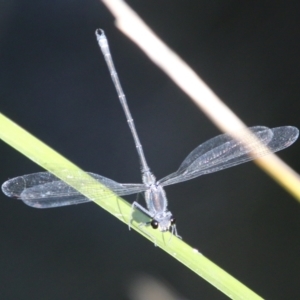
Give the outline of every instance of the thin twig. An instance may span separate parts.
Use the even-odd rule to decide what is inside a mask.
[[[245,125],[230,108],[221,101],[221,100],[187,64],[155,35],[154,33],[132,9],[123,0],[101,0],[116,18],[116,26],[142,49],[155,64],[160,68],[180,87],[211,120],[219,129],[225,132],[234,132]],[[258,159],[255,162],[275,180],[294,196],[300,202],[300,178],[298,174],[280,159],[276,155],[272,154],[267,157]]]

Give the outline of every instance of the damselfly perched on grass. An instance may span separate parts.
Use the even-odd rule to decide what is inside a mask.
[[[161,232],[170,231],[178,237],[174,217],[168,209],[166,195],[164,190],[165,186],[189,180],[202,175],[211,173],[225,169],[283,149],[293,144],[298,137],[299,132],[296,127],[288,126],[279,127],[271,129],[263,126],[257,126],[238,131],[238,139],[228,134],[222,134],[207,141],[200,145],[189,154],[182,163],[177,171],[157,181],[148,165],[124,94],[115,69],[106,37],[102,29],[98,29],[95,34],[109,69],[112,80],[117,91],[118,96],[125,113],[127,121],[133,137],[140,161],[143,184],[121,184],[103,176],[92,173],[87,173],[120,196],[134,194],[143,192],[146,203],[146,208],[134,201],[132,207],[140,210],[147,214],[151,219],[149,223],[154,229],[158,228]],[[83,203],[92,201],[50,173],[46,172],[40,172],[17,177],[6,181],[2,186],[2,190],[7,196],[20,199],[28,205],[37,208],[49,208]],[[248,130],[252,133],[249,138]]]

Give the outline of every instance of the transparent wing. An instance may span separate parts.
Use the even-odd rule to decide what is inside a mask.
[[[27,205],[37,208],[49,208],[70,205],[83,203],[91,201],[76,190],[50,173],[46,172],[40,172],[38,173],[30,174],[14,178],[7,181],[2,185],[2,192],[9,197],[20,199]],[[86,172],[91,176],[98,181],[116,193],[117,195],[121,196],[143,192],[148,188],[143,184],[124,184],[118,183],[108,178],[92,173]],[[67,171],[68,175],[72,176],[72,171]]]
[[[169,175],[158,181],[163,186],[165,186],[189,180],[198,176],[215,172],[243,163],[250,161],[254,159],[268,154],[270,152],[276,152],[290,146],[298,138],[299,130],[295,127],[289,126],[279,127],[271,129],[263,126],[257,126],[248,128],[259,141],[257,142],[252,140],[248,141],[245,133],[245,140],[242,142],[235,139],[228,134],[222,134],[207,141],[200,145],[190,153],[182,163],[177,171]],[[262,144],[268,147],[269,151],[266,151],[265,147],[261,147]],[[252,150],[254,154],[249,155]]]

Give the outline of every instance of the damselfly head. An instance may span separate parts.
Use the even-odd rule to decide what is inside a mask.
[[[170,212],[168,212],[156,216],[156,218],[151,220],[150,224],[153,229],[160,229],[158,230],[162,232],[166,232],[168,231],[175,225],[176,221],[176,219],[172,216]]]

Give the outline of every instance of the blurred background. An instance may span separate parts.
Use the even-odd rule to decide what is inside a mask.
[[[129,40],[114,27],[113,18],[103,4],[98,1],[34,1],[13,0],[0,2],[0,111],[84,169],[126,183],[141,183],[138,160],[134,145],[105,63],[96,41],[94,31],[100,27],[106,31],[117,70],[127,97],[149,165],[158,179],[176,170],[186,156],[197,145],[221,133],[194,104]],[[7,198],[0,193],[0,299],[148,299],[133,291],[137,278],[151,278],[165,283],[176,291],[177,299],[228,299],[224,295],[158,248],[134,232],[93,203],[69,207],[45,210],[33,209],[16,200]],[[300,127],[299,111],[300,79],[300,6],[296,1],[230,1],[128,0],[127,2],[163,40],[185,60],[248,126],[263,125],[270,127],[289,125]],[[292,197],[252,163],[243,165],[166,188],[170,209],[176,217],[178,231],[185,241],[264,298],[271,299],[299,299],[300,254],[300,206]],[[43,170],[10,147],[0,141],[0,183],[17,176]],[[278,154],[299,173],[300,140],[291,147]]]

